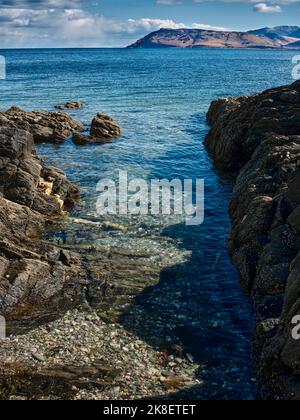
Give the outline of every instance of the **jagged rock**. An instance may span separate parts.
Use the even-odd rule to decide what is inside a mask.
[[[40,240],[40,233],[44,226],[48,216],[54,216],[72,207],[79,196],[79,189],[68,180],[63,172],[53,167],[47,165],[35,155],[33,137],[31,133],[22,129],[13,128],[9,123],[8,127],[0,126],[0,230],[1,234],[0,243],[0,314],[5,316],[9,323],[18,324],[29,315],[32,319],[36,316],[40,317],[42,313],[48,313],[52,307],[54,312],[60,306],[67,306],[69,291],[66,285],[70,281],[77,285],[80,277],[81,268],[78,259],[62,254],[61,250]]]
[[[85,105],[85,103],[80,101],[71,101],[64,104],[60,104],[55,106],[56,109],[63,110],[69,110],[80,109],[84,107]]]
[[[57,113],[41,111],[34,111],[30,112],[24,111],[16,107],[13,107],[5,112],[0,113],[0,127],[18,128],[26,131],[32,134],[35,143],[47,143],[60,144],[64,142],[75,132],[82,132],[84,128],[83,124],[64,113]]]
[[[104,114],[98,113],[96,117],[94,118],[92,122],[89,136],[86,136],[80,133],[73,133],[73,140],[74,144],[79,145],[85,145],[101,143],[106,143],[111,141],[115,138],[121,135],[121,127],[117,124],[113,118]]]
[[[93,119],[91,127],[90,134],[93,137],[100,139],[112,139],[119,136],[121,133],[121,129],[120,125],[117,124],[113,118],[101,113],[98,113],[96,117]]]
[[[277,316],[281,318],[272,333],[261,328],[255,338],[254,346],[258,369],[260,397],[264,399],[299,399],[300,348],[299,343],[292,339],[292,317],[300,313],[299,259],[300,243],[300,80],[291,85],[269,90],[259,94],[247,97],[226,99],[213,102],[207,116],[212,126],[205,142],[217,165],[223,169],[238,174],[230,209],[233,225],[229,246],[233,260],[240,273],[242,282],[253,295],[257,322],[263,323]],[[283,305],[282,294],[286,294]]]
[[[213,102],[208,113],[208,119],[213,125],[211,130],[206,139],[206,145],[213,155],[217,164],[223,168],[231,170],[238,171],[251,159],[252,155],[264,139],[264,135],[268,133],[287,136],[300,134],[300,119],[296,117],[300,107],[300,95],[298,96],[297,103],[289,103],[283,102],[280,98],[282,94],[287,95],[300,91],[300,82],[295,82],[291,87],[287,87],[269,90],[261,94],[246,97],[238,98],[223,99]],[[266,105],[266,101],[272,101],[272,107]]]
[[[52,215],[57,213],[72,206],[79,195],[79,189],[69,182],[63,172],[47,165],[35,156],[33,138],[30,133],[19,129],[0,127],[0,159],[6,163],[0,166],[0,191],[6,199],[24,205],[33,210],[46,215]]]

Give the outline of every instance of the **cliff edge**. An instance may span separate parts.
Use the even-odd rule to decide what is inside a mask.
[[[233,227],[229,242],[230,254],[240,273],[243,284],[253,296],[256,319],[256,327],[254,347],[260,398],[267,400],[300,400],[300,340],[293,339],[293,320],[300,315],[300,80],[291,85],[268,90],[260,94],[246,97],[224,99],[213,102],[208,113],[208,120],[212,126],[205,142],[218,167],[238,175],[230,208]]]

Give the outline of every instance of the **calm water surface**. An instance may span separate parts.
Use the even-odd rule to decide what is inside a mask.
[[[117,176],[119,168],[129,170],[129,177],[156,178],[204,178],[206,185],[205,223],[199,227],[186,227],[181,219],[165,218],[111,218],[128,229],[124,232],[101,232],[96,229],[84,227],[78,222],[66,222],[57,236],[64,234],[68,243],[93,245],[99,254],[110,250],[112,263],[112,276],[115,282],[131,282],[134,291],[130,301],[123,300],[117,309],[125,326],[143,339],[154,345],[161,341],[181,343],[202,367],[198,377],[205,383],[196,389],[188,390],[190,396],[202,399],[252,399],[255,394],[251,368],[251,348],[252,320],[251,304],[240,289],[238,276],[228,257],[226,243],[230,227],[227,210],[232,191],[232,182],[221,177],[216,173],[202,143],[207,130],[205,115],[212,100],[221,97],[248,94],[291,81],[293,52],[209,50],[29,50],[25,51],[2,51],[8,62],[8,81],[0,81],[0,106],[3,111],[14,104],[29,110],[36,108],[52,110],[54,105],[69,100],[83,100],[88,105],[82,110],[71,113],[88,125],[96,112],[103,112],[115,117],[124,126],[124,134],[120,139],[110,144],[82,148],[74,146],[70,140],[57,149],[49,145],[38,146],[38,153],[54,164],[64,169],[70,178],[82,187],[83,200],[74,213],[73,217],[95,221],[96,185],[100,178]],[[149,278],[149,269],[157,283],[153,288]]]

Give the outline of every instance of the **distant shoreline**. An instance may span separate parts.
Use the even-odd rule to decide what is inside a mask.
[[[31,48],[0,48],[0,52],[7,51],[35,51],[47,50],[51,51],[76,50],[130,50],[151,50],[149,51],[158,50],[189,50],[187,51],[196,50],[211,50],[234,51],[240,50],[243,51],[286,51],[284,52],[293,51],[300,51],[300,48],[264,48],[260,47],[246,48],[238,47],[240,48],[229,48],[207,47],[192,47],[188,48],[174,47],[141,47],[137,48],[125,47],[33,47]]]
[[[280,26],[272,28],[263,28],[246,32],[209,30],[203,29],[190,29],[186,28],[176,29],[160,29],[147,35],[127,47],[129,48],[166,48],[170,47],[179,48],[206,48],[229,49],[234,49],[238,48],[245,49],[285,49],[300,50],[300,27],[292,26]]]

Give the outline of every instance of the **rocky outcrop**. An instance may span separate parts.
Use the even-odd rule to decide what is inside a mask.
[[[39,111],[34,111],[30,112],[24,111],[16,107],[13,107],[5,112],[0,113],[0,127],[5,127],[16,128],[24,130],[32,135],[35,143],[48,143],[59,144],[63,143],[75,132],[82,132],[84,128],[83,124],[73,118],[69,115],[64,113]]]
[[[96,117],[92,121],[90,132],[90,136],[85,136],[80,133],[74,133],[73,138],[73,142],[78,145],[85,145],[90,144],[110,142],[115,138],[121,135],[121,126],[111,117],[101,113],[98,113]]]
[[[84,102],[78,101],[71,101],[64,104],[59,104],[55,106],[56,109],[61,110],[73,110],[80,109],[84,108],[85,104]]]
[[[247,97],[226,99],[213,102],[207,116],[212,128],[206,139],[206,144],[216,163],[221,168],[238,174],[230,211],[233,224],[233,228],[229,243],[231,256],[240,273],[243,285],[251,292],[255,303],[256,325],[255,342],[254,346],[259,382],[259,394],[262,399],[300,399],[300,341],[293,338],[292,333],[294,316],[300,315],[300,115],[300,82],[296,82],[292,85],[269,90],[260,94]]]
[[[6,199],[25,206],[44,215],[52,216],[65,209],[72,207],[79,194],[79,189],[69,182],[63,172],[58,169],[47,165],[34,154],[34,147],[33,136],[27,131],[12,128],[0,127],[0,191]]]
[[[45,316],[56,312],[60,306],[64,307],[75,299],[80,288],[79,283],[81,270],[81,266],[76,256],[41,240],[40,233],[49,217],[58,215],[72,207],[79,196],[79,189],[68,180],[62,171],[46,164],[36,156],[34,148],[34,138],[30,131],[18,128],[12,128],[10,123],[6,126],[0,126],[0,230],[1,234],[0,243],[0,314],[5,317],[10,326],[19,326],[25,318],[30,317],[30,322],[27,326],[37,317]],[[75,284],[69,289],[68,284]],[[28,124],[24,122],[24,129]]]

